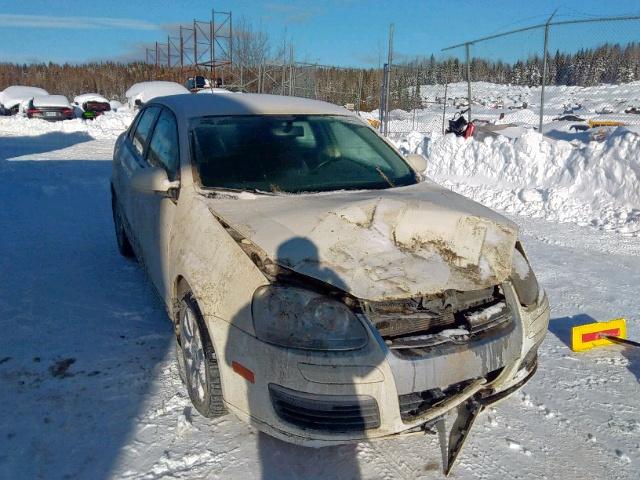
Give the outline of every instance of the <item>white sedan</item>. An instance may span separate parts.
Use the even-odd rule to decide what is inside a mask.
[[[546,332],[549,316],[547,297],[537,282],[518,237],[518,226],[492,211],[424,179],[425,159],[416,155],[404,157],[358,117],[338,106],[312,100],[264,95],[223,95],[180,95],[156,98],[143,106],[131,126],[116,142],[112,176],[112,206],[118,246],[122,254],[137,257],[145,267],[175,326],[179,367],[194,406],[203,416],[219,416],[229,411],[263,431],[288,442],[319,446],[430,431],[449,411],[459,415],[449,434],[449,471],[478,412],[521,387],[535,373],[538,348]]]

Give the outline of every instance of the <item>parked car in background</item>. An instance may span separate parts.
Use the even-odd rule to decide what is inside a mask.
[[[68,100],[64,95],[39,95],[32,98],[29,102],[26,111],[27,118],[39,118],[44,120],[53,121],[63,120],[75,118],[75,113]]]
[[[163,81],[149,81],[145,82],[139,82],[130,87],[125,93],[128,103],[129,108],[134,109],[140,108],[140,107],[156,97],[181,94],[190,94],[189,90],[183,86],[175,82]]]
[[[11,86],[0,92],[0,106],[5,115],[14,115],[20,112],[23,112],[22,106],[28,104],[29,100],[35,96],[48,95],[47,91],[39,87],[23,86]]]
[[[195,409],[209,418],[229,411],[270,435],[301,445],[322,446],[425,432],[450,411],[459,415],[448,436],[450,467],[478,412],[520,389],[536,372],[538,350],[548,328],[549,306],[546,294],[536,280],[514,222],[423,177],[427,162],[419,154],[405,157],[361,119],[343,108],[314,100],[270,95],[172,95],[148,102],[115,144],[111,183],[113,217],[118,247],[123,256],[138,256],[159,293],[175,326],[178,367]]]
[[[103,114],[103,113],[111,110],[110,102],[104,97],[96,93],[88,93],[74,97],[73,106],[79,110],[80,117],[87,119],[92,119]]]

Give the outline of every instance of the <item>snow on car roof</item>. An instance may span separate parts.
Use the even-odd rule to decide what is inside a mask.
[[[69,107],[69,101],[65,96],[61,95],[41,95],[33,97],[33,107]]]
[[[138,99],[142,102],[145,103],[156,97],[163,96],[181,94],[189,94],[190,92],[183,86],[175,82],[163,81],[150,81],[146,82],[140,82],[133,85],[126,91],[125,96],[129,99],[131,103]]]
[[[0,92],[0,103],[6,108],[11,108],[37,95],[48,95],[47,91],[41,88],[28,86],[11,86]]]
[[[353,113],[340,106],[321,101],[295,97],[264,94],[233,94],[217,95],[184,95],[169,96],[155,99],[154,102],[160,103],[172,109],[178,115],[187,118],[215,115],[241,115],[264,114],[300,114],[333,115],[354,115]]]
[[[108,103],[109,101],[104,97],[96,93],[87,93],[79,95],[74,98],[74,103],[80,104],[80,105],[86,102],[91,101]]]

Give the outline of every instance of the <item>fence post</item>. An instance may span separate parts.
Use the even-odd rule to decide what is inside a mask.
[[[384,136],[388,136],[389,110],[390,82],[391,72],[391,68],[393,57],[393,47],[394,25],[392,22],[389,27],[389,35],[388,56],[386,78],[385,98],[384,121]]]
[[[184,40],[183,35],[182,26],[180,26],[180,69],[181,77],[185,76],[184,75],[183,71],[184,67]]]
[[[445,119],[447,100],[447,99],[448,77],[445,84],[444,97],[443,107],[442,122],[442,133],[444,136],[445,132]]]
[[[380,132],[384,134],[385,107],[386,103],[386,93],[387,71],[388,65],[385,63],[383,66],[381,87],[380,96],[379,121],[380,119]]]
[[[543,133],[544,100],[545,96],[545,87],[548,68],[548,35],[549,31],[550,23],[555,14],[557,10],[552,14],[547,21],[545,25],[544,35],[543,66],[543,71],[541,89],[540,107],[539,122],[539,133]]]
[[[472,122],[472,117],[471,102],[472,104],[471,95],[471,76],[470,53],[470,43],[465,43],[466,59],[466,73],[467,79],[468,101],[468,122]]]
[[[170,37],[168,34],[167,39],[167,67],[171,68],[171,44]]]
[[[363,80],[364,70],[360,70],[359,80],[358,91],[356,107],[356,113],[358,114],[360,113],[361,103],[362,92],[363,84]]]

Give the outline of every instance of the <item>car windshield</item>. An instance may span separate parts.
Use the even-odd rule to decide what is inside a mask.
[[[191,126],[191,137],[193,161],[203,187],[283,193],[314,192],[353,189],[380,189],[413,184],[417,181],[414,173],[399,155],[369,128],[356,118],[343,116],[307,115],[249,115],[208,117],[196,119]]]

